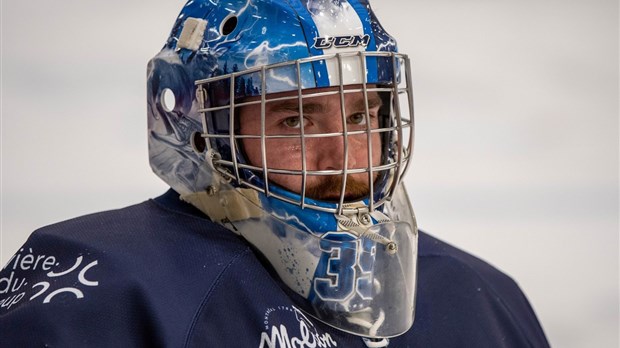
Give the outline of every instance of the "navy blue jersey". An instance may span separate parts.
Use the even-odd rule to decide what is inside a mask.
[[[211,222],[192,206],[181,201],[173,190],[155,199],[122,209],[85,216],[38,229],[0,272],[0,346],[5,347],[322,347],[366,347],[361,338],[330,327],[301,312],[288,297],[279,282],[246,242],[231,232]],[[482,261],[421,232],[419,238],[418,285],[415,325],[406,333],[391,339],[389,347],[547,347],[548,343],[532,309],[517,285],[508,277]]]

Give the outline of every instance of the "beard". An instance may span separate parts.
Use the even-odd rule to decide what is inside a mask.
[[[329,176],[318,176],[316,182],[307,185],[306,190],[306,197],[318,200],[337,202],[340,200],[340,195],[343,184],[343,180],[341,175],[331,175]],[[348,175],[346,181],[346,186],[344,198],[344,202],[349,202],[358,201],[368,197],[370,189],[367,180],[360,180],[355,178],[351,175]]]

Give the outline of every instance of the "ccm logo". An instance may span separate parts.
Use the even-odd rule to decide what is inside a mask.
[[[328,49],[332,47],[338,48],[363,46],[366,47],[369,43],[371,37],[367,34],[364,35],[343,36],[325,37],[318,37],[314,39],[314,43],[313,47],[320,49]]]

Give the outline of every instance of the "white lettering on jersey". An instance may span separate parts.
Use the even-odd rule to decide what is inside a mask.
[[[266,311],[264,324],[266,330],[261,333],[261,336],[259,348],[326,348],[338,346],[329,333],[319,333],[317,329],[311,321],[298,309],[293,306],[290,307],[280,306],[276,308],[271,308]],[[299,324],[298,332],[298,336],[289,336],[289,329],[283,324],[274,324],[269,327],[269,315],[276,311],[284,311],[291,312],[295,317]]]
[[[0,296],[0,309],[8,310],[22,301],[32,301],[45,294],[40,300],[44,304],[52,302],[54,297],[60,294],[67,293],[71,294],[77,299],[84,298],[84,287],[97,287],[100,282],[87,278],[87,272],[98,264],[97,259],[84,265],[84,255],[77,256],[74,262],[60,263],[55,256],[35,253],[31,248],[22,248],[12,257],[2,269],[3,275],[0,279]],[[28,280],[33,278],[41,280],[33,284]],[[63,281],[52,280],[50,278],[62,278]],[[62,287],[63,282],[72,285]],[[71,279],[68,283],[65,279]]]

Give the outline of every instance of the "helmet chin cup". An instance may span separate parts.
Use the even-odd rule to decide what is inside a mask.
[[[327,233],[319,242],[323,255],[328,254],[326,264],[319,264],[313,283],[313,290],[316,297],[311,300],[313,315],[322,321],[328,324],[350,333],[367,337],[393,337],[405,332],[413,325],[414,315],[416,275],[417,235],[410,224],[403,222],[389,222],[372,226],[361,236],[354,236],[341,232]],[[355,264],[349,265],[348,255],[356,260]],[[340,291],[340,285],[351,283],[344,291]]]
[[[381,212],[370,213],[372,221],[369,227],[342,228],[342,224],[337,221],[343,217],[324,212],[320,218],[316,212],[305,210],[311,215],[323,220],[322,224],[334,227],[321,233],[308,233],[299,223],[299,217],[295,215],[283,215],[274,211],[255,218],[235,222],[234,226],[241,235],[258,249],[269,262],[282,281],[293,292],[291,297],[303,311],[325,323],[352,334],[368,337],[392,337],[404,333],[411,327],[414,317],[417,259],[417,228],[408,203],[396,208],[401,215],[409,217],[403,221],[391,221]],[[397,196],[406,195],[401,187]],[[290,223],[294,218],[298,224]]]

